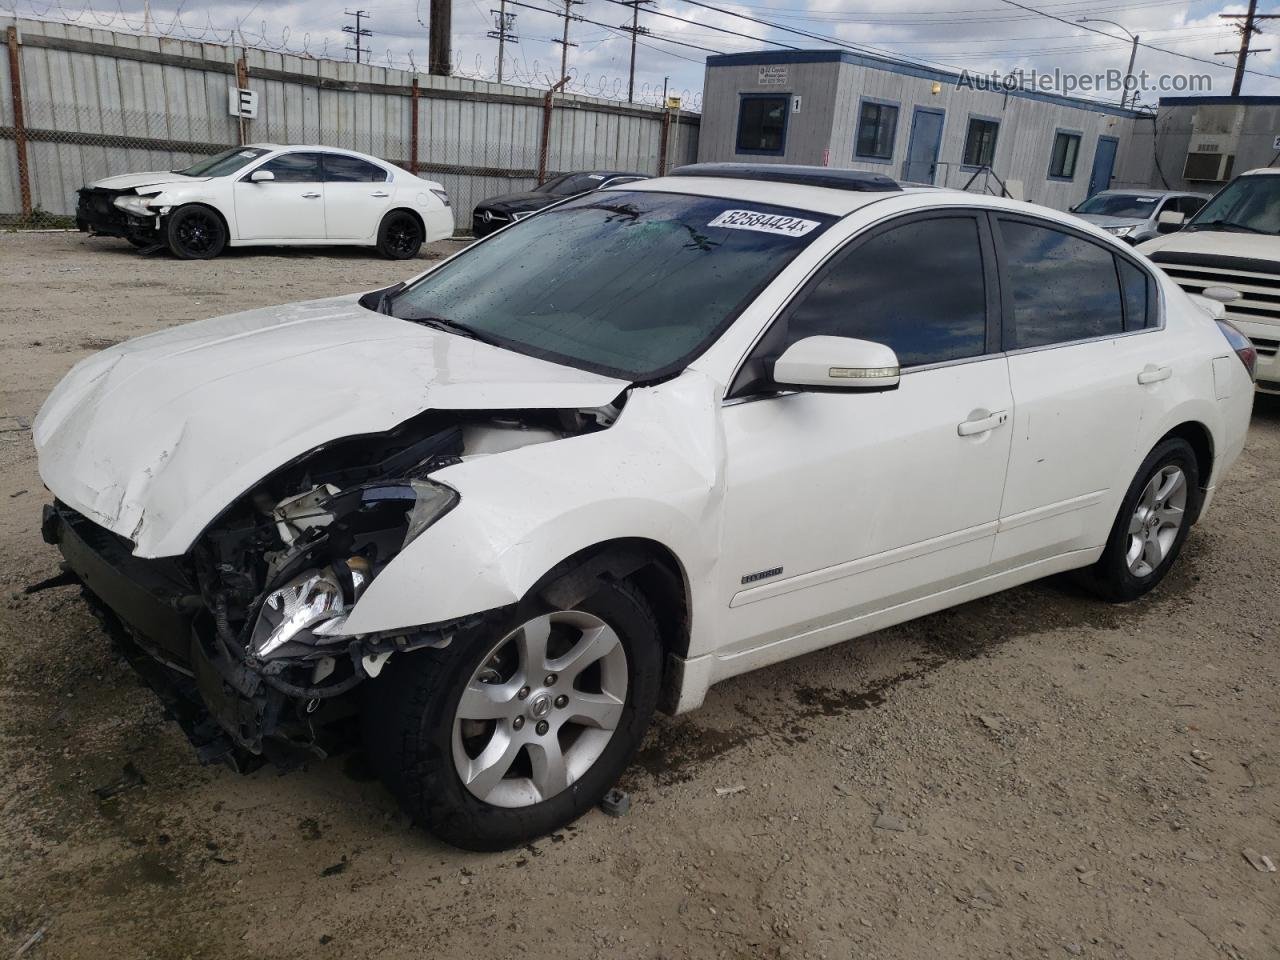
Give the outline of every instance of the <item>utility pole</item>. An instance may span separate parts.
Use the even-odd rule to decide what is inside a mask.
[[[561,66],[560,77],[567,79],[567,54],[570,46],[578,47],[578,43],[572,43],[568,40],[570,20],[574,18],[571,12],[572,5],[581,4],[585,0],[564,0],[563,27],[562,39],[558,41],[551,41],[558,43],[562,46]]]
[[[350,34],[354,37],[354,46],[348,45],[346,49],[355,53],[356,63],[361,63],[362,49],[362,38],[372,36],[372,31],[362,28],[362,20],[371,16],[369,12],[361,9],[354,11],[344,11],[346,15],[355,18],[355,26],[346,25],[341,28],[343,32]]]
[[[504,71],[504,48],[506,43],[518,43],[519,39],[515,34],[515,27],[516,13],[506,13],[506,0],[501,0],[499,10],[489,10],[494,19],[495,29],[487,32],[487,38],[498,39],[497,81],[500,85],[503,81]]]
[[[1237,61],[1231,95],[1239,97],[1248,55],[1252,53],[1270,52],[1270,48],[1250,48],[1249,43],[1253,35],[1262,31],[1255,23],[1259,20],[1280,19],[1280,15],[1272,14],[1256,14],[1257,0],[1249,0],[1248,10],[1246,14],[1218,14],[1221,19],[1243,20],[1242,24],[1238,23],[1233,26],[1241,33],[1241,44],[1237,56]],[[1214,55],[1228,55],[1236,51],[1221,51]]]
[[[1130,88],[1137,51],[1139,44],[1139,36],[1133,33],[1116,21],[1100,18],[1078,17],[1076,23],[1106,23],[1117,27],[1131,38],[1131,52],[1126,72],[1125,85],[1119,107],[1124,108],[1130,92]],[[1133,83],[1131,107],[1136,108],[1138,97],[1138,91]]]
[[[144,34],[150,37],[151,33],[152,21],[150,0],[144,0],[143,8],[144,16]]]
[[[628,103],[634,102],[634,88],[637,35],[651,32],[647,29],[638,25],[638,13],[641,5],[654,2],[651,0],[622,0],[623,5],[631,6],[633,10],[632,21],[630,25],[624,24],[620,27],[631,34],[630,64],[628,90]]]
[[[429,50],[429,74],[443,76],[451,76],[451,36],[452,0],[431,0],[430,9]]]

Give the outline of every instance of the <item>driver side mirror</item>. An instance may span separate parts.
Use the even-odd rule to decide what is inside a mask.
[[[882,390],[896,387],[900,379],[899,361],[892,349],[882,344],[854,338],[827,336],[813,336],[794,342],[773,363],[772,378],[778,386],[832,390]]]
[[[250,176],[250,180],[255,183],[270,182],[275,180],[274,172],[267,170],[255,170]]]
[[[1179,211],[1169,210],[1165,210],[1158,215],[1157,222],[1157,229],[1159,233],[1166,233],[1175,232],[1181,229],[1186,220],[1186,215]]]

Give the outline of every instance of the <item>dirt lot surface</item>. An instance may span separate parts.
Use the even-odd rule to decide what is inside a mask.
[[[564,832],[509,853],[476,855],[445,848],[408,823],[356,754],[333,758],[287,776],[200,766],[180,731],[110,645],[73,586],[24,595],[21,588],[56,573],[58,557],[37,535],[43,493],[27,428],[45,394],[77,359],[124,338],[218,313],[382,285],[411,271],[355,252],[233,255],[210,263],[180,263],[70,234],[0,235],[0,519],[0,955],[10,956],[43,930],[24,957],[523,958],[975,957],[1280,958],[1280,874],[1255,870],[1243,850],[1280,860],[1280,589],[1280,405],[1259,400],[1247,448],[1171,575],[1153,596],[1125,608],[1103,605],[1060,580],[1034,584],[714,687],[703,710],[679,719],[661,718],[625,781],[635,808],[622,820],[594,812]],[[93,789],[122,780],[126,790],[101,800]]]

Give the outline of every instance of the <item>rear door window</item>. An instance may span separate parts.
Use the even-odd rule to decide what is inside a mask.
[[[324,154],[323,160],[324,179],[328,182],[385,182],[388,178],[388,174],[383,168],[358,158],[337,154]]]
[[[1005,331],[1006,349],[1019,349],[1064,343],[1121,333],[1125,328],[1123,303],[1115,254],[1102,246],[1047,225],[1001,218],[999,222],[1005,273],[1012,302],[1012,313]]]

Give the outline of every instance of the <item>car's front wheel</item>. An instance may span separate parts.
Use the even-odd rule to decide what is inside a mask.
[[[598,802],[619,777],[639,745],[657,703],[662,665],[658,627],[645,598],[628,581],[600,582],[597,591],[565,610],[523,603],[511,614],[454,636],[447,646],[392,658],[384,677],[372,685],[365,712],[365,736],[372,759],[409,813],[440,838],[459,847],[482,850],[505,848],[550,832],[582,815]]]
[[[1144,461],[1125,496],[1102,557],[1088,572],[1090,583],[1104,598],[1117,602],[1134,600],[1154,588],[1168,572],[1179,553],[1199,510],[1201,497],[1198,464],[1193,448],[1184,439],[1173,437],[1161,442]]]
[[[215,211],[205,206],[193,204],[181,207],[170,215],[167,225],[166,237],[171,253],[181,259],[212,259],[221,253],[227,243],[227,231],[221,219]]]
[[[414,215],[406,211],[396,210],[389,213],[383,218],[378,234],[377,249],[384,257],[397,260],[411,259],[417,256],[425,239],[422,225]]]

